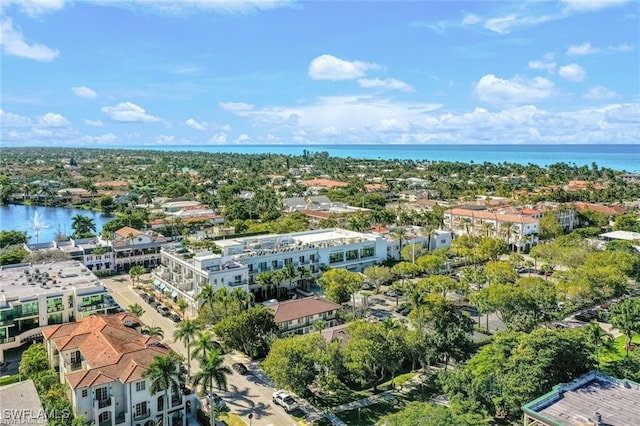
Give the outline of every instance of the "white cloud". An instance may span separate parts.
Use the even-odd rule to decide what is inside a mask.
[[[32,122],[30,118],[17,114],[9,112],[5,112],[4,110],[0,109],[0,126],[10,128],[20,127],[24,127],[31,126]]]
[[[587,74],[585,70],[578,64],[574,63],[568,65],[562,66],[558,69],[558,74],[563,78],[569,81],[575,82],[579,82],[585,79]]]
[[[479,23],[483,20],[478,16],[474,14],[466,14],[462,21],[462,24],[467,25],[474,25]]]
[[[209,143],[216,144],[226,144],[227,142],[227,137],[226,133],[222,132],[221,132],[214,134],[210,140]]]
[[[479,99],[485,102],[501,104],[502,103],[514,104],[515,103],[525,103],[544,100],[550,97],[554,94],[555,88],[554,84],[546,78],[540,77],[536,77],[532,79],[528,79],[518,76],[511,79],[503,79],[491,74],[486,74],[475,84],[475,93]]]
[[[113,106],[106,106],[101,109],[102,112],[108,115],[111,120],[119,122],[158,122],[162,119],[146,113],[145,109],[131,102],[124,102]]]
[[[118,140],[118,136],[110,132],[108,133],[96,136],[90,135],[86,135],[82,137],[82,141],[88,144],[110,144]]]
[[[360,87],[367,88],[375,88],[388,89],[399,90],[407,92],[415,91],[412,86],[402,81],[392,78],[383,79],[377,78],[363,78],[357,80]]]
[[[18,5],[21,11],[32,17],[36,17],[41,15],[59,10],[64,8],[65,2],[64,0],[3,0],[3,7],[7,7],[11,5]]]
[[[42,127],[67,127],[71,125],[70,123],[63,115],[55,113],[46,113],[46,114],[38,118],[38,125]]]
[[[601,50],[593,47],[590,42],[586,42],[579,45],[571,45],[567,50],[566,54],[570,56],[581,56],[593,54],[597,53]]]
[[[219,102],[219,105],[222,109],[233,112],[238,111],[248,111],[253,109],[254,105],[248,103],[240,102]]]
[[[84,123],[87,125],[94,127],[100,127],[104,126],[104,123],[100,120],[94,120],[84,119]]]
[[[175,139],[175,135],[168,135],[160,134],[156,139],[155,143],[160,144],[173,144]]]
[[[544,70],[545,71],[549,74],[554,74],[557,64],[554,62],[550,62],[542,60],[538,60],[534,61],[529,61],[528,63],[528,67],[532,69],[540,70]]]
[[[626,52],[633,51],[635,47],[634,45],[627,43],[621,43],[621,44],[613,46],[609,46],[608,49],[612,51],[619,52]]]
[[[185,123],[187,126],[196,130],[203,131],[207,129],[209,125],[205,122],[197,122],[194,118],[190,118],[185,121]]]
[[[24,38],[23,34],[18,27],[14,27],[12,19],[4,16],[0,24],[0,42],[4,54],[21,57],[43,62],[49,62],[53,60],[59,55],[59,51],[50,48],[42,44],[36,43],[29,44]]]
[[[236,141],[236,143],[237,143],[249,141],[250,139],[249,135],[245,134],[240,134]]]
[[[522,16],[515,14],[512,14],[503,16],[487,19],[484,25],[484,28],[493,32],[500,34],[507,34],[516,29],[524,27],[529,27],[553,20],[554,18],[546,15],[536,16],[533,15],[529,16]]]
[[[77,87],[72,87],[71,91],[72,90],[74,94],[80,97],[89,98],[97,98],[98,94],[93,90],[85,86],[79,86]]]
[[[380,68],[377,64],[358,61],[347,61],[328,54],[324,54],[313,59],[310,63],[308,73],[311,78],[318,80],[349,80],[364,77],[367,71]]]
[[[630,0],[561,0],[566,6],[566,8],[570,10],[581,11],[593,11],[604,8],[618,5],[623,4],[628,2]]]
[[[594,86],[589,89],[583,96],[584,99],[593,100],[603,100],[615,98],[618,94],[614,91],[610,90],[603,86]]]

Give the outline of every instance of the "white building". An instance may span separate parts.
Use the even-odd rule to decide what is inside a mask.
[[[246,291],[260,292],[261,286],[256,280],[258,273],[285,269],[290,263],[298,271],[305,267],[309,275],[315,277],[319,275],[321,265],[337,268],[345,268],[352,271],[361,271],[368,267],[382,262],[387,259],[387,242],[382,236],[356,232],[336,228],[277,235],[273,234],[220,240],[214,242],[221,251],[220,255],[209,252],[193,252],[179,245],[162,249],[162,266],[152,271],[156,284],[162,290],[169,290],[176,297],[183,297],[192,303],[204,285],[210,284],[217,289],[224,287],[231,289],[240,288]],[[280,288],[293,289],[308,282],[303,278],[297,277],[280,284]]]
[[[41,337],[43,328],[49,325],[66,323],[97,313],[105,313],[115,307],[106,297],[108,291],[91,272],[78,261],[62,261],[36,265],[26,264],[7,265],[0,267],[0,363],[4,360],[4,350],[20,346],[24,343]]]
[[[50,367],[59,369],[61,382],[69,386],[74,414],[99,426],[119,425],[146,426],[156,426],[165,416],[169,421],[161,423],[173,426],[182,426],[195,423],[195,414],[199,404],[197,395],[187,393],[183,387],[173,387],[167,390],[166,398],[163,391],[151,395],[151,381],[143,375],[156,356],[168,356],[171,350],[153,337],[142,335],[136,328],[139,319],[128,314],[96,315],[72,323],[49,327],[43,331]]]

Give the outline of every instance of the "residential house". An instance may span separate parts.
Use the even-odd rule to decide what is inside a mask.
[[[336,315],[341,306],[340,305],[322,298],[310,297],[306,298],[290,300],[268,306],[274,310],[274,321],[281,327],[283,336],[290,336],[296,334],[307,334],[315,330],[314,324],[322,320],[323,327],[332,327],[337,325]]]
[[[41,338],[42,329],[48,325],[67,323],[92,314],[105,313],[116,307],[107,297],[107,289],[101,284],[96,276],[78,261],[60,261],[33,265],[28,263],[0,266],[0,365],[4,358],[4,351]]]
[[[165,391],[151,393],[151,380],[143,376],[155,358],[169,355],[171,350],[156,338],[142,335],[136,327],[139,323],[137,317],[125,313],[114,315],[96,315],[71,323],[48,327],[43,331],[50,367],[59,369],[61,383],[68,385],[70,389],[70,397],[75,415],[84,417],[85,421],[101,426],[115,425],[152,426],[159,424],[168,424],[174,426],[185,426],[195,420],[195,411],[199,405],[197,395],[188,393],[181,387],[171,387]],[[162,421],[165,414],[169,422]]]
[[[140,265],[146,268],[152,268],[159,264],[161,256],[160,251],[162,247],[168,244],[167,240],[163,235],[151,230],[142,231],[129,227],[124,227],[116,230],[111,239],[107,239],[99,237],[101,243],[110,247],[113,253],[113,258],[112,271],[127,271],[133,266]]]

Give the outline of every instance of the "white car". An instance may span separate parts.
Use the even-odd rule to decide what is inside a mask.
[[[298,408],[298,404],[291,396],[288,392],[281,390],[273,393],[272,398],[273,402],[278,405],[282,406],[288,413]]]

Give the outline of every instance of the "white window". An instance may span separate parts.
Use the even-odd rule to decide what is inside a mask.
[[[147,413],[147,401],[136,404],[135,411],[135,416],[138,417],[143,415]]]
[[[83,389],[81,395],[82,393],[82,396],[83,398],[88,396],[88,391],[87,389]]]
[[[145,381],[141,381],[136,383],[136,391],[138,392],[142,391],[146,389],[146,383]]]
[[[106,387],[102,387],[97,389],[96,390],[96,399],[100,401],[104,401],[108,399],[107,394],[107,389]]]

